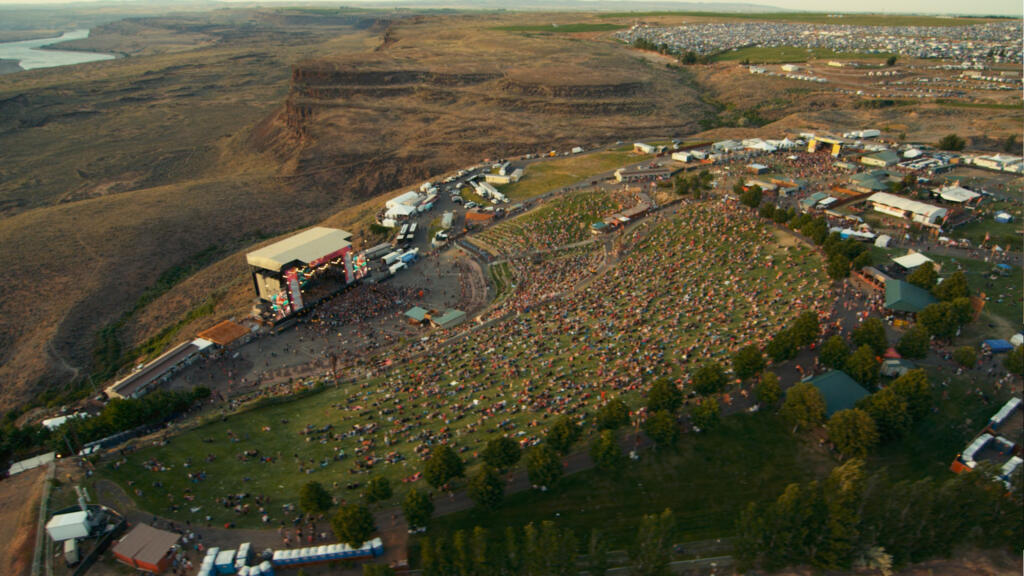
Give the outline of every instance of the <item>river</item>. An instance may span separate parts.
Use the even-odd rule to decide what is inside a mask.
[[[65,41],[87,38],[89,34],[89,29],[80,29],[64,33],[60,37],[35,39],[16,42],[0,43],[0,59],[17,61],[23,70],[71,65],[94,61],[114,59],[115,55],[90,52],[49,49],[42,49],[41,47]]]

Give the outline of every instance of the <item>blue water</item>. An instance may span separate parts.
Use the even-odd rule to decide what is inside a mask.
[[[102,60],[115,59],[114,55],[108,54],[88,52],[41,49],[41,47],[64,41],[86,38],[90,35],[88,29],[80,29],[65,33],[61,37],[26,40],[17,42],[0,43],[0,59],[18,60],[21,68],[25,70],[70,65]]]

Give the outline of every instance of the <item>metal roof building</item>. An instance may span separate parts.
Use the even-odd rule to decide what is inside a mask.
[[[876,211],[902,218],[907,218],[919,223],[929,225],[934,225],[946,216],[948,210],[944,208],[921,202],[886,192],[879,192],[870,196],[868,200]]]
[[[885,308],[893,311],[902,312],[916,313],[931,304],[936,303],[937,299],[924,289],[903,281],[893,279],[886,281]]]
[[[842,410],[854,408],[859,400],[869,395],[868,391],[842,371],[833,370],[810,380],[810,383],[820,390],[826,404],[826,417],[830,417],[835,413]]]

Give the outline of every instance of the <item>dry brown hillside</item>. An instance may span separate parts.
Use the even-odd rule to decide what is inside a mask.
[[[706,112],[688,75],[657,65],[608,40],[607,35],[527,34],[493,29],[513,21],[511,16],[345,14],[336,18],[279,10],[263,12],[225,11],[208,15],[137,19],[101,27],[79,47],[99,46],[132,55],[126,58],[67,69],[42,70],[0,77],[0,247],[0,260],[8,279],[0,312],[0,406],[9,407],[45,388],[60,389],[93,373],[96,337],[106,326],[107,359],[135,360],[127,351],[159,334],[157,345],[185,336],[216,316],[236,314],[247,309],[240,256],[209,265],[254,243],[317,222],[360,200],[489,157],[659,133],[671,135],[692,132]],[[157,296],[204,266],[208,269],[146,306],[136,306],[143,294]]]

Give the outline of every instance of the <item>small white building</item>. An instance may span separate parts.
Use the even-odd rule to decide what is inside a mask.
[[[657,148],[655,146],[641,142],[637,142],[633,144],[634,152],[645,154],[651,154],[655,153]]]
[[[952,185],[939,188],[933,190],[934,194],[946,201],[959,204],[971,202],[982,196],[980,194],[959,186],[960,185]]]
[[[782,71],[787,72],[795,72],[800,70],[800,67],[794,64],[784,64],[780,66]]]
[[[690,152],[684,151],[674,152],[671,157],[674,161],[682,162],[686,163],[691,161],[695,158]]]

